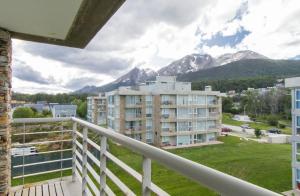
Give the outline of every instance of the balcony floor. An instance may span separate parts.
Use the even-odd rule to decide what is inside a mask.
[[[81,185],[79,181],[74,182],[73,183],[70,177],[67,178],[65,178],[62,180],[58,179],[54,180],[46,181],[42,183],[31,184],[23,186],[12,187],[11,194],[9,195],[14,196],[80,196],[81,194]]]

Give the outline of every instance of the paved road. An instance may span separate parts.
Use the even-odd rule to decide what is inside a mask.
[[[251,136],[255,135],[254,133],[254,129],[245,129],[243,132],[243,129],[241,127],[237,126],[230,125],[224,124],[222,124],[223,126],[224,127],[232,129],[232,131],[238,133],[247,135],[251,135]]]

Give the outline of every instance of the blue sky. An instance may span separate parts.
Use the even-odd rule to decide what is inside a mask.
[[[14,51],[13,56],[13,91],[29,93],[44,92],[51,93],[70,92],[86,85],[94,85],[99,86],[114,80],[134,67],[149,68],[156,70],[188,54],[195,53],[207,53],[215,57],[225,53],[232,53],[241,50],[252,50],[270,58],[279,59],[289,59],[300,54],[300,27],[299,23],[300,13],[300,5],[298,0],[274,0],[270,1],[252,0],[203,0],[199,1],[191,0],[180,1],[168,0],[141,0],[137,1],[126,1],[123,5],[84,50],[58,46],[54,46],[17,40],[13,40]],[[24,69],[31,71],[22,73]]]

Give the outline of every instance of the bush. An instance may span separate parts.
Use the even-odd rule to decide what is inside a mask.
[[[286,128],[286,125],[284,124],[279,123],[278,126],[278,127],[282,129]]]
[[[34,111],[31,108],[27,107],[18,107],[20,108],[16,108],[13,113],[13,118],[33,118],[35,114],[34,115]]]
[[[269,125],[273,126],[277,126],[278,124],[279,117],[278,119],[278,117],[274,115],[271,115],[267,117],[267,121]]]
[[[255,135],[258,139],[262,134],[262,133],[260,129],[256,128],[254,134],[255,132]]]

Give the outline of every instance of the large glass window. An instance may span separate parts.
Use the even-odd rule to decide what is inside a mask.
[[[296,93],[295,98],[295,103],[296,101],[295,105],[296,109],[300,109],[300,89],[298,89],[294,92]]]
[[[153,99],[154,98],[150,95],[147,95],[146,98],[146,105],[152,105]]]
[[[188,96],[182,95],[178,95],[177,100],[177,104],[180,105],[188,105]]]

